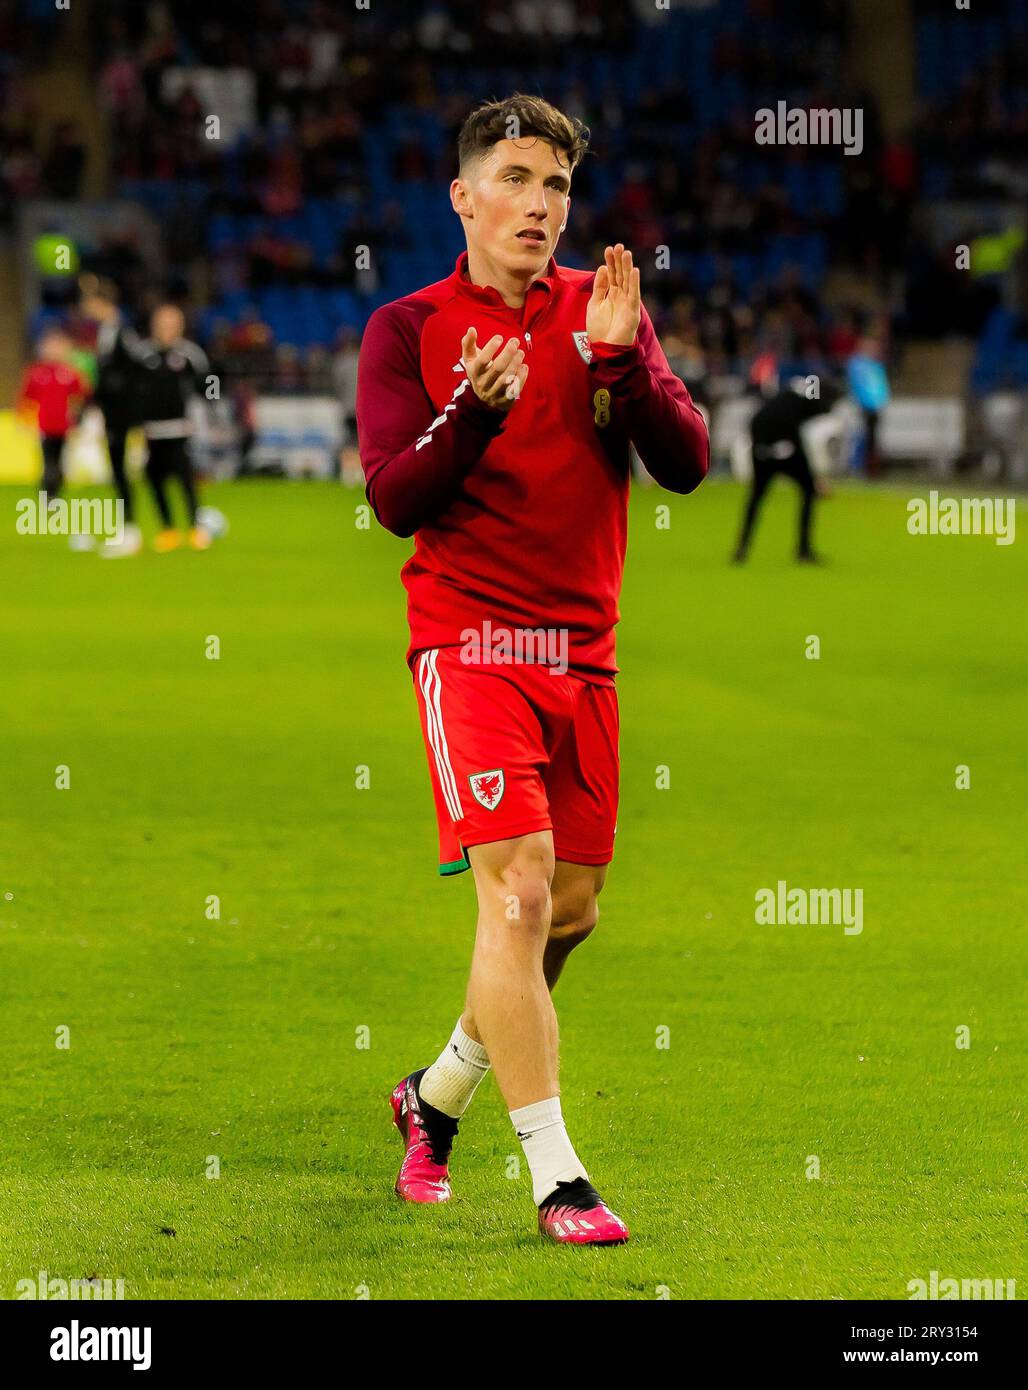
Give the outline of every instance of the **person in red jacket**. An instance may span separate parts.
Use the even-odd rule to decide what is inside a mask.
[[[16,404],[16,414],[25,415],[35,406],[43,456],[42,489],[52,498],[59,494],[63,481],[62,456],[67,434],[76,422],[91,389],[88,382],[70,362],[71,343],[66,335],[58,330],[48,330],[38,343],[38,359],[25,369]]]
[[[407,657],[414,679],[439,824],[441,873],[474,872],[479,914],[464,1011],[437,1061],[399,1081],[390,1100],[406,1149],[395,1190],[415,1203],[445,1201],[451,1194],[448,1159],[459,1120],[491,1065],[527,1158],[541,1234],[566,1244],[622,1243],[628,1228],[601,1200],[568,1137],[559,1099],[557,1020],[549,994],[570,952],[596,926],[598,897],[613,853],[618,791],[618,720],[614,634],[625,552],[632,444],[657,482],[675,493],[691,492],[708,472],[709,446],[704,420],[665,358],[641,300],[639,271],[623,244],[610,245],[595,273],[562,268],[552,255],[569,216],[571,177],[587,146],[589,130],[541,99],[518,94],[472,111],[458,136],[459,172],[449,191],[468,243],[451,276],[375,311],[364,333],[358,368],[358,437],[370,505],[385,528],[415,542],[403,571],[411,636]]]

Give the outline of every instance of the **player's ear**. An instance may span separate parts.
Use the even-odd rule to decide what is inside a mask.
[[[450,188],[451,205],[457,214],[463,216],[473,216],[473,207],[469,187],[465,180],[457,178],[452,181]]]
[[[560,227],[558,235],[563,233],[566,227],[570,210],[571,203],[570,196],[566,200],[565,212],[563,220]]]

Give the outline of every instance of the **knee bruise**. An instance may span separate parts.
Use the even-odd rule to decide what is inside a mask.
[[[545,878],[524,876],[505,876],[498,889],[504,900],[504,917],[514,925],[519,923],[529,926],[542,927],[550,921],[550,900],[549,885]]]

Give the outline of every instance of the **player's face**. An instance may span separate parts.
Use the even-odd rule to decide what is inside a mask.
[[[565,157],[539,137],[499,141],[473,170],[470,179],[456,181],[454,205],[463,216],[469,241],[494,263],[515,274],[537,275],[544,270],[555,248],[566,219],[569,204],[570,174]],[[461,184],[464,200],[456,190]]]

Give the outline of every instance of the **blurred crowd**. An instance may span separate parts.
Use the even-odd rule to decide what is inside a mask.
[[[848,249],[874,260],[873,237],[881,218],[867,218],[867,236],[854,229],[852,216],[833,219],[816,207],[795,205],[781,185],[765,180],[746,190],[738,177],[741,162],[753,159],[752,111],[738,110],[724,126],[704,127],[681,84],[630,94],[613,81],[599,93],[560,76],[569,50],[625,53],[650,7],[593,3],[432,3],[378,16],[316,1],[300,7],[264,0],[239,24],[239,6],[112,5],[97,43],[98,86],[110,110],[116,175],[205,185],[207,211],[290,217],[310,198],[352,199],[358,209],[330,256],[319,258],[305,241],[266,226],[212,264],[211,294],[271,285],[374,289],[374,280],[355,274],[353,247],[369,243],[380,258],[411,246],[401,198],[377,199],[368,174],[374,149],[368,136],[391,105],[428,113],[437,120],[441,138],[434,145],[415,127],[389,153],[389,176],[400,190],[406,181],[448,183],[454,172],[453,152],[460,123],[483,89],[483,68],[494,58],[506,68],[523,61],[548,91],[547,74],[538,69],[542,38],[561,106],[592,125],[600,156],[616,131],[618,180],[601,179],[591,158],[576,173],[574,213],[561,252],[573,264],[597,263],[611,227],[631,246],[672,245],[693,257],[756,254],[776,235],[824,234],[843,255]],[[783,274],[774,286],[738,284],[726,268],[700,287],[684,265],[648,275],[647,302],[698,382],[772,346],[788,358],[836,356],[859,329],[825,314],[811,276]],[[736,78],[743,87],[818,90],[834,84],[842,62],[841,6],[823,6],[813,40],[807,23],[788,43],[749,45],[742,35],[722,37],[712,57],[714,82]],[[254,74],[259,128],[231,161],[203,133],[204,104],[189,84],[171,93],[163,75],[175,66],[245,68]],[[254,305],[238,321],[212,325],[212,351],[255,356],[251,367],[287,388],[325,379],[324,348],[278,344]],[[182,263],[202,250],[200,222],[184,217],[181,237],[168,228],[172,263]],[[696,127],[686,159],[668,154],[668,128]],[[440,61],[466,75],[466,83],[446,92],[435,77]],[[864,139],[877,146],[873,117]]]
[[[248,301],[232,315],[209,314],[198,328],[211,352],[248,370],[264,389],[314,389],[332,378],[332,354],[352,352],[355,330],[394,281],[355,270],[354,247],[372,245],[379,267],[412,252],[412,227],[404,189],[452,179],[456,131],[474,101],[506,90],[513,74],[592,126],[596,153],[575,172],[574,208],[560,254],[570,265],[596,265],[611,235],[639,249],[647,301],[670,352],[699,394],[726,372],[756,372],[769,353],[788,363],[841,365],[867,331],[886,343],[889,330],[856,302],[825,307],[822,284],[826,265],[850,267],[890,303],[888,318],[903,337],[978,331],[994,304],[994,291],[957,273],[916,216],[927,182],[943,171],[957,190],[992,179],[1007,188],[1025,152],[1026,110],[999,97],[1026,80],[1016,46],[955,93],[924,103],[909,139],[885,139],[872,95],[847,86],[845,3],[833,0],[798,9],[782,0],[728,0],[702,65],[703,89],[676,73],[632,68],[632,55],[660,49],[646,34],[663,18],[649,0],[437,0],[365,10],[318,0],[109,0],[91,32],[96,86],[109,118],[112,188],[162,184],[174,191],[160,212],[165,258],[161,291],[194,306]],[[5,201],[34,194],[74,199],[83,176],[84,141],[71,123],[52,128],[40,148],[32,112],[8,104],[0,192]],[[862,107],[864,151],[855,159],[795,146],[762,163],[752,135],[755,104],[779,94],[794,104]],[[354,293],[358,311],[336,343],[288,342],[261,306],[266,289]],[[206,139],[209,90],[194,75],[221,74],[220,111],[232,107],[231,71],[247,73],[256,126],[239,139]],[[83,267],[118,284],[126,305],[142,309],[138,249],[117,234],[83,256]],[[292,223],[314,199],[346,204],[347,220],[330,244],[317,246]],[[209,228],[218,217],[253,220],[248,233],[212,249]],[[579,76],[583,59],[610,60],[608,80],[592,85]],[[670,269],[656,271],[644,249],[675,247]],[[380,134],[398,108],[412,117],[385,143]],[[998,154],[986,167],[976,140],[984,127]],[[772,245],[796,248],[769,268],[761,258]],[[698,19],[711,7],[696,0],[684,8]],[[436,273],[446,274],[453,259],[441,255]]]

